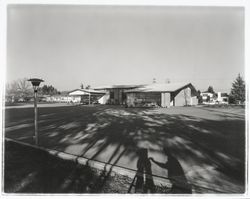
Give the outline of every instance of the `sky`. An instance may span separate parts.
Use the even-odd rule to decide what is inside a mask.
[[[52,85],[60,91],[71,90],[79,88],[81,83],[85,85],[98,86],[118,84],[143,84],[152,83],[154,77],[157,83],[163,83],[168,79],[172,82],[192,83],[197,90],[205,91],[210,84],[217,91],[229,92],[232,84],[239,73],[244,77],[244,7],[200,7],[142,6],[94,6],[86,5],[76,6],[70,5],[9,5],[7,12],[7,56],[6,81],[10,82],[22,78],[38,77],[43,79],[47,85]]]

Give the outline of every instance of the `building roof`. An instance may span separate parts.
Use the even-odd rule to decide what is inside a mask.
[[[94,90],[92,89],[76,89],[74,90],[69,92],[69,95],[72,96],[87,95],[92,94],[90,95],[97,94],[105,94],[106,92]]]
[[[146,85],[133,89],[124,92],[130,93],[145,92],[174,92],[183,89],[187,87],[191,87],[195,92],[196,90],[192,84],[190,83],[164,83],[160,84],[158,83],[154,83],[152,84]]]
[[[204,94],[214,94],[214,93],[207,91],[205,91],[200,93]]]
[[[143,85],[109,85],[107,86],[101,86],[93,88],[96,90],[111,89],[117,88],[124,89],[129,89],[136,88],[141,86]]]

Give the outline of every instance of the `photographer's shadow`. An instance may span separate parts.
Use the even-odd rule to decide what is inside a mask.
[[[192,189],[186,178],[183,170],[182,167],[177,159],[171,154],[170,150],[165,148],[164,151],[168,158],[168,161],[165,163],[159,162],[155,160],[151,157],[148,159],[150,160],[157,165],[162,168],[168,170],[168,178],[170,181],[172,185],[172,187],[170,191],[170,193],[179,194],[190,194],[192,193]]]
[[[137,151],[139,158],[137,162],[137,171],[133,181],[130,187],[128,192],[130,193],[133,185],[135,188],[135,193],[155,193],[155,186],[153,180],[151,167],[151,163],[148,157],[148,150],[144,148],[141,148]],[[135,181],[135,186],[134,184]]]

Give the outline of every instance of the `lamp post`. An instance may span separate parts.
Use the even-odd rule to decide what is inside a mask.
[[[41,82],[45,82],[42,79],[34,78],[27,80],[30,81],[32,84],[34,91],[34,114],[35,118],[34,116],[35,133],[34,138],[35,140],[35,144],[38,145],[38,132],[37,117],[37,91],[39,86]]]
[[[89,106],[91,103],[91,95],[89,91]]]

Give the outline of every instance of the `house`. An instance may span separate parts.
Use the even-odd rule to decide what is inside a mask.
[[[135,88],[125,91],[126,95],[126,102],[129,107],[144,106],[158,106],[165,107],[176,106],[180,106],[197,105],[198,103],[197,94],[196,90],[192,84],[190,83],[182,84],[184,83],[166,83],[162,84],[155,83],[147,85],[146,85]]]
[[[229,102],[229,95],[227,93],[217,92],[216,97],[216,103],[223,104],[228,104]]]
[[[203,103],[206,104],[228,104],[229,98],[228,94],[226,93],[219,92],[215,93],[206,92],[202,92],[201,94]]]
[[[201,92],[201,94],[200,94],[202,98],[203,103],[209,103],[213,101],[214,99],[214,93],[213,93],[206,91],[205,92]]]
[[[71,102],[74,103],[88,104],[99,103],[100,98],[101,98],[107,93],[103,91],[101,91],[90,89],[76,89],[72,91],[67,94],[72,98]]]

